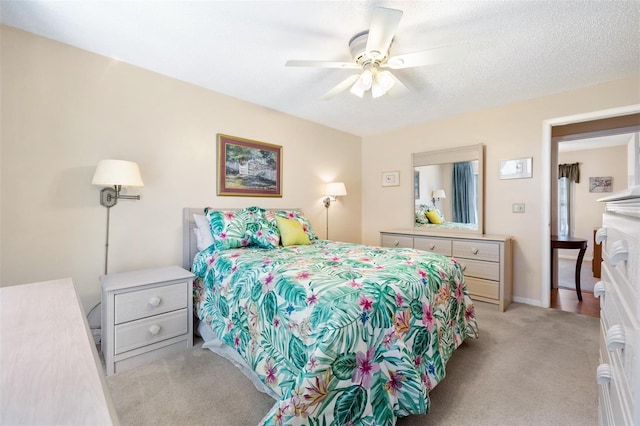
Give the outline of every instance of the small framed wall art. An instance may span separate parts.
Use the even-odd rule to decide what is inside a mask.
[[[398,171],[390,171],[386,172],[382,172],[382,186],[384,187],[395,186],[399,186],[400,184],[400,172]]]
[[[609,177],[589,177],[589,192],[593,193],[612,192],[612,177],[608,176]]]
[[[508,160],[500,160],[500,169],[499,173],[500,179],[511,179],[532,178],[532,157],[525,158],[516,159]]]

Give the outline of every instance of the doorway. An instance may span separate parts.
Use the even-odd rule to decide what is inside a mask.
[[[581,138],[634,132],[640,128],[637,124],[637,120],[640,115],[640,104],[630,106],[595,112],[547,120],[543,122],[542,167],[543,189],[542,194],[543,216],[541,268],[542,273],[541,286],[541,305],[546,308],[551,306],[550,271],[551,264],[550,259],[551,250],[549,242],[551,237],[551,230],[557,229],[557,188],[556,184],[557,176],[558,154],[557,145],[558,141],[567,141]],[[633,118],[630,122],[629,117]]]

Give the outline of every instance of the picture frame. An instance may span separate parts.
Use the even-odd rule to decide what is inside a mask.
[[[500,162],[499,179],[513,179],[532,178],[532,157],[527,157],[525,158],[514,159],[508,160],[501,160]]]
[[[384,187],[395,186],[399,186],[400,184],[400,172],[398,171],[390,171],[386,172],[382,172],[382,186]]]
[[[612,192],[612,176],[607,176],[605,177],[589,177],[589,193],[595,193]]]
[[[222,134],[217,134],[217,140],[218,148],[217,163],[218,195],[223,196],[281,197],[282,197],[282,146],[275,145],[263,142]]]

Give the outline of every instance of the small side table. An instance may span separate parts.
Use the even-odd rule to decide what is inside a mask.
[[[577,297],[580,302],[582,299],[580,281],[580,275],[583,258],[587,248],[588,244],[586,239],[553,235],[551,237],[551,260],[550,265],[551,277],[550,284],[553,289],[553,281],[554,249],[578,249],[579,251],[575,271],[575,281]]]
[[[165,267],[104,275],[100,278],[102,287],[102,349],[105,361],[107,376],[162,357],[179,352],[193,346],[192,282],[195,275],[177,266]]]

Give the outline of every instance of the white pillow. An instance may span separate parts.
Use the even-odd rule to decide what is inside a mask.
[[[197,228],[193,230],[196,231],[197,247],[200,252],[201,251],[207,248],[214,243],[208,219],[203,215],[193,214]]]

